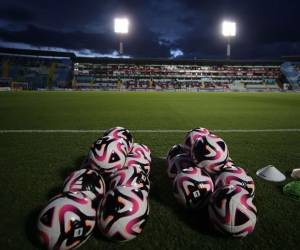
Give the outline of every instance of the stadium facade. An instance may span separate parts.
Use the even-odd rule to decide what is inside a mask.
[[[122,59],[77,57],[72,53],[10,49],[0,49],[0,87],[11,89],[87,89],[110,90],[153,90],[186,91],[225,91],[229,90],[238,91],[279,91],[283,89],[299,89],[299,80],[300,64],[294,60],[290,62],[284,59],[276,60],[191,60],[157,59]]]

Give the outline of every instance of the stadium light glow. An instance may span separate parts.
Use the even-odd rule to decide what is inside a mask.
[[[119,53],[119,55],[122,55],[124,51],[124,49],[122,39],[123,38],[122,35],[127,34],[129,30],[129,20],[126,18],[115,18],[114,21],[114,29],[115,33],[119,34],[120,36]]]
[[[227,38],[227,58],[230,59],[231,54],[231,50],[230,39],[231,37],[235,37],[236,35],[236,23],[231,21],[223,21],[222,24],[222,32],[223,36]]]
[[[114,29],[115,33],[123,34],[127,34],[129,29],[129,20],[126,18],[115,18],[114,23]]]
[[[223,21],[222,26],[222,32],[223,36],[228,37],[232,37],[236,36],[236,23],[234,22],[227,21]]]

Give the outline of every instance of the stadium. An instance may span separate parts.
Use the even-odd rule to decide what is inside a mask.
[[[300,56],[284,56],[268,59],[237,59],[228,57],[213,59],[153,57],[124,57],[122,41],[118,58],[83,56],[71,51],[1,47],[0,52],[0,164],[2,171],[0,178],[2,205],[0,209],[2,221],[0,244],[5,249],[142,249],[297,249],[300,243],[300,216],[299,212],[300,188],[296,196],[288,196],[285,191],[288,183],[297,182],[291,175],[293,169],[299,168],[300,130]],[[277,181],[257,175],[257,171],[267,166],[274,166],[284,179]],[[238,184],[226,184],[228,174],[230,181],[235,180]],[[129,206],[125,217],[122,212]],[[138,166],[130,168],[130,162]],[[217,151],[217,156],[211,157]]]
[[[73,53],[10,49],[0,49],[1,73],[0,82],[1,90],[20,89],[29,90],[58,89],[117,91],[171,91],[202,92],[213,91],[264,92],[299,91],[299,84],[300,58],[283,58],[279,60],[186,60],[155,59],[122,59],[78,57]]]

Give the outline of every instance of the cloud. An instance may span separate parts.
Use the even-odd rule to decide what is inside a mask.
[[[68,32],[52,30],[45,29],[41,28],[31,25],[29,25],[25,30],[17,31],[8,31],[0,28],[0,37],[4,40],[8,42],[16,42],[30,44],[37,47],[43,46],[52,47],[60,47],[68,49],[74,49],[79,50],[88,48],[92,50],[103,50],[104,48],[108,51],[114,50],[114,41],[116,39],[108,35],[92,33],[85,33],[81,31],[76,31]]]
[[[133,57],[170,57],[170,49],[179,48],[184,52],[184,57],[191,58],[224,58],[226,43],[220,33],[220,23],[225,17],[237,21],[237,35],[232,44],[232,56],[240,58],[276,56],[280,53],[285,54],[295,53],[300,54],[299,46],[300,36],[296,26],[300,21],[299,16],[300,2],[296,0],[291,0],[287,2],[267,0],[263,1],[255,0],[250,2],[229,0],[223,1],[170,0],[153,0],[149,1],[131,0],[124,1],[120,0],[101,1],[95,0],[78,1],[58,0],[47,1],[33,0],[12,0],[1,3],[0,10],[0,36],[3,41],[15,43],[24,43],[39,47],[54,47],[75,50],[89,50],[101,54],[110,54],[118,48],[119,39],[113,32],[113,18],[119,15],[126,15],[130,20],[130,30],[128,36],[124,37],[124,48],[126,53]]]
[[[29,45],[31,44],[21,43],[7,42],[0,40],[0,47],[11,48],[19,48],[33,50],[55,51],[60,52],[70,52],[76,54],[76,56],[87,57],[99,57],[118,58],[130,58],[130,56],[126,55],[119,55],[118,51],[115,50],[110,53],[104,54],[100,53],[87,49],[76,50],[68,49],[58,47],[54,47],[38,46],[40,47]]]
[[[14,31],[0,29],[0,36],[5,42],[30,44],[35,47],[54,47],[80,51],[85,49],[96,52],[100,54],[110,54],[119,47],[119,37],[113,33],[106,34],[96,33],[87,33],[80,31],[74,31],[70,32],[51,30],[44,29],[31,25],[24,30]],[[137,57],[157,57],[162,56],[166,57],[170,54],[167,45],[159,45],[156,34],[150,31],[144,30],[141,34],[137,33],[131,34],[123,38],[125,53],[130,56]],[[139,27],[135,28],[139,30]]]
[[[178,49],[170,49],[170,52],[171,58],[176,58],[184,55],[183,51],[177,48]]]

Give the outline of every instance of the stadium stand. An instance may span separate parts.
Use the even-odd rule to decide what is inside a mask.
[[[281,65],[281,71],[285,76],[289,83],[291,88],[295,90],[299,89],[300,73],[300,63],[296,62],[286,62]]]
[[[289,73],[285,71],[287,63],[283,59],[270,61],[258,60],[209,60],[139,59],[122,59],[77,57],[72,53],[30,50],[0,49],[0,89],[46,89],[65,88],[79,90],[94,90],[167,91],[278,91],[284,89],[299,89],[299,77],[292,83]],[[300,68],[300,64],[292,63],[294,74]]]
[[[72,71],[73,67],[72,58],[73,55],[68,53],[48,52],[29,50],[4,49],[0,49],[0,72],[2,73],[0,76],[0,87],[9,87],[17,89],[28,89],[51,88],[59,88],[70,87],[70,83],[72,79]]]
[[[133,90],[147,89],[164,90],[181,90],[196,91],[209,90],[213,91],[236,90],[244,91],[251,90],[261,91],[266,90],[274,90],[279,89],[277,81],[280,76],[280,61],[217,61],[195,60],[159,60],[153,59],[149,60],[135,59],[106,59],[76,58],[74,65],[74,79],[77,85],[96,86],[100,88],[117,88],[121,86],[126,89]]]

